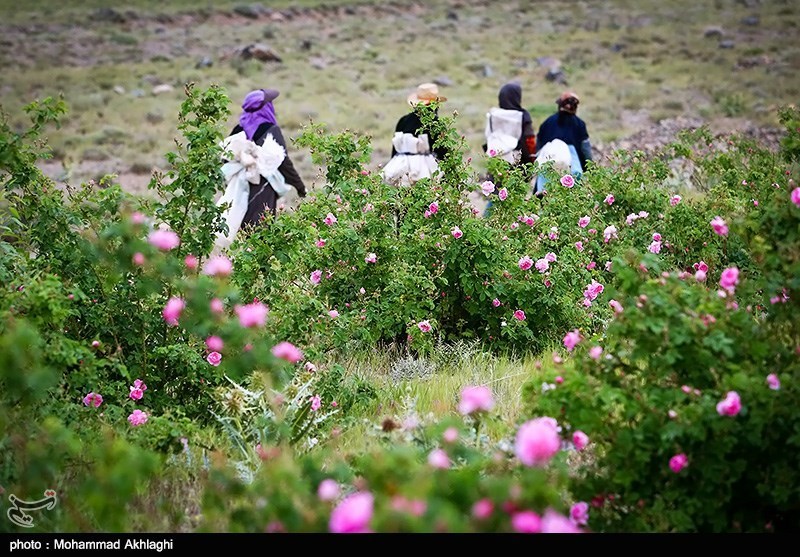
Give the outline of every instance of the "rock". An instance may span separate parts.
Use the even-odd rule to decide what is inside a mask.
[[[84,150],[82,154],[82,159],[88,161],[95,161],[95,162],[108,160],[110,156],[106,152],[100,149],[96,148],[89,148]]]
[[[549,69],[556,68],[560,69],[562,63],[557,59],[547,56],[544,57],[540,57],[536,58],[537,64],[541,67],[545,67]]]
[[[270,15],[270,19],[273,21],[277,22],[281,22],[285,20],[287,18],[280,12],[276,11]]]
[[[623,43],[614,43],[610,48],[612,52],[620,52],[626,48],[626,45]]]
[[[153,87],[152,92],[153,95],[165,94],[174,91],[174,87],[169,84],[160,84]]]
[[[141,77],[142,81],[152,86],[158,85],[158,84],[162,83],[162,81],[159,77],[154,74],[147,74]]]
[[[328,65],[328,61],[321,57],[310,57],[308,60],[310,65],[314,68],[320,70],[326,69]]]
[[[117,23],[124,23],[128,20],[125,15],[112,8],[101,8],[96,10],[90,15],[90,19],[94,21]]]
[[[151,124],[157,124],[163,121],[165,117],[161,113],[157,112],[148,112],[145,116],[146,121]]]
[[[493,74],[493,70],[490,65],[486,64],[478,63],[480,64],[472,64],[468,66],[470,70],[479,74],[485,77],[491,77]]]
[[[121,95],[126,93],[125,88],[119,85],[115,85],[113,88],[113,91]]]
[[[251,19],[258,19],[261,14],[260,6],[250,5],[241,5],[233,8],[234,13],[243,17]]]
[[[722,27],[718,26],[709,26],[704,29],[704,37],[709,38],[720,38],[724,35],[724,31]]]
[[[163,14],[159,14],[155,17],[155,21],[161,24],[170,24],[175,22],[175,17],[169,14],[165,14],[161,13]]]
[[[275,32],[273,28],[269,26],[265,27],[262,33],[263,38],[268,39],[274,39],[275,37]]]
[[[208,56],[203,56],[197,63],[195,66],[196,69],[201,69],[211,67],[213,64],[213,60]]]
[[[741,24],[749,26],[758,26],[760,23],[760,17],[757,15],[751,15],[741,20]]]
[[[433,83],[437,84],[437,85],[445,87],[446,86],[453,86],[454,82],[448,76],[444,75],[436,77],[433,81]]]
[[[545,75],[545,80],[563,85],[567,85],[567,81],[566,76],[562,70],[558,67],[554,67],[549,69]]]
[[[281,64],[282,60],[275,50],[267,45],[260,43],[255,44],[249,45],[243,48],[241,52],[241,57],[244,59],[249,59],[253,58],[263,62],[269,62],[273,61]]]
[[[313,42],[309,39],[304,39],[300,44],[300,49],[306,51],[310,51],[313,45]]]
[[[131,91],[131,95],[135,98],[141,98],[145,96],[145,94],[144,90],[140,89],[136,89]]]
[[[735,47],[735,41],[731,40],[724,40],[719,42],[719,48],[724,49],[731,49]]]
[[[453,10],[448,10],[448,11],[446,15],[447,19],[454,21],[458,21],[459,17],[457,12]]]

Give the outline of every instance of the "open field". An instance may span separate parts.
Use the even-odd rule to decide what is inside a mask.
[[[406,112],[405,97],[419,82],[437,80],[448,99],[443,109],[456,111],[474,158],[480,155],[485,111],[496,102],[497,89],[513,78],[523,83],[523,100],[538,125],[554,108],[553,99],[568,86],[583,98],[580,112],[600,153],[622,144],[619,140],[652,128],[663,119],[687,116],[710,124],[713,129],[728,132],[776,126],[776,107],[796,100],[800,91],[800,43],[795,39],[800,21],[800,6],[790,1],[669,1],[427,2],[274,2],[244,6],[237,2],[195,3],[182,0],[163,6],[155,2],[40,2],[21,9],[5,0],[0,3],[0,63],[5,69],[0,91],[0,102],[14,124],[21,127],[25,119],[20,107],[35,98],[63,94],[71,110],[61,129],[49,135],[57,159],[45,167],[54,178],[75,182],[114,172],[127,190],[144,191],[152,168],[164,166],[164,153],[173,148],[177,111],[184,82],[223,84],[232,98],[230,125],[234,125],[238,103],[250,88],[273,87],[283,92],[276,102],[278,120],[291,138],[309,121],[325,123],[333,130],[348,128],[374,137],[373,166],[388,160],[391,133],[398,118]],[[282,61],[241,60],[235,50],[256,42],[270,46]],[[291,154],[306,182],[322,183],[306,151],[294,149]],[[553,82],[544,77],[555,64],[562,70]],[[169,85],[173,89],[154,95],[159,85]]]

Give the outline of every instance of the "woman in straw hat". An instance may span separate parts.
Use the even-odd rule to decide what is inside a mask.
[[[426,105],[446,101],[446,97],[440,95],[436,83],[423,83],[412,93],[407,98],[409,104],[412,108],[411,112],[400,118],[397,124],[392,142],[392,158],[383,169],[382,175],[387,182],[397,185],[409,185],[423,178],[430,178],[438,168],[438,160],[442,160],[447,154],[447,149],[440,146],[433,147],[437,137],[428,127],[424,126],[416,109],[417,105]]]

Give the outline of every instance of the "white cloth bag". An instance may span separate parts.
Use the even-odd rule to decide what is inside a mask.
[[[546,163],[552,161],[554,168],[563,173],[569,173],[572,162],[572,157],[569,146],[563,141],[559,139],[554,139],[540,148],[536,158],[537,166],[541,166]]]
[[[493,108],[486,114],[486,123],[485,134],[487,145],[487,153],[494,152],[494,156],[502,158],[508,162],[514,164],[519,163],[521,152],[517,147],[522,134],[522,119],[523,115],[522,111],[497,108]]]
[[[217,202],[217,206],[228,204],[222,215],[228,227],[228,234],[218,233],[215,244],[221,248],[227,248],[232,243],[246,213],[249,201],[250,184],[259,184],[262,176],[268,180],[280,197],[290,189],[278,168],[286,156],[285,150],[270,133],[265,137],[263,145],[258,145],[247,138],[243,131],[225,139],[221,144],[224,152],[223,157],[230,151],[232,159],[224,163],[221,169],[227,186],[223,194]]]
[[[424,133],[417,137],[410,133],[396,132],[392,141],[394,149],[398,153],[383,167],[382,176],[387,183],[398,186],[407,186],[425,178],[431,178],[438,169],[438,163],[435,157],[431,152],[428,135]]]

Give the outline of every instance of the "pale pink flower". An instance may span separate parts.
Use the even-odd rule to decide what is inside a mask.
[[[706,272],[705,272],[701,270],[697,270],[695,273],[694,278],[699,282],[705,282],[707,277]]]
[[[329,478],[324,480],[319,484],[317,492],[318,498],[322,501],[332,501],[339,497],[340,491],[340,485],[334,480]]]
[[[617,229],[615,226],[611,225],[604,229],[604,242],[609,243],[613,239],[618,238]]]
[[[589,216],[584,216],[578,219],[578,226],[581,228],[585,228],[589,224],[591,220]]]
[[[541,530],[541,519],[539,515],[532,511],[522,511],[514,513],[511,519],[512,527],[516,533],[539,533]]]
[[[221,299],[217,298],[213,298],[210,303],[210,308],[212,312],[216,314],[220,314],[224,312],[224,305]]]
[[[533,260],[528,256],[526,255],[519,259],[518,265],[521,270],[525,271],[530,269],[533,265]]]
[[[445,442],[450,443],[454,443],[458,440],[459,434],[458,430],[453,427],[448,427],[443,433],[443,438]]]
[[[516,309],[513,315],[514,318],[520,321],[524,321],[526,318],[526,316],[523,310],[517,310]]]
[[[129,397],[134,400],[141,400],[145,391],[148,389],[146,385],[141,379],[136,379],[133,386],[130,386],[130,392]]]
[[[668,412],[668,416],[670,419],[674,419],[677,418],[677,414],[678,415],[676,411],[672,409],[671,408]]]
[[[428,464],[432,467],[438,469],[446,469],[450,468],[451,464],[450,460],[446,452],[441,449],[435,449],[429,453],[428,458]]]
[[[692,390],[688,385],[682,385],[681,388],[682,392],[683,392],[686,394],[691,394]]]
[[[92,347],[96,348],[100,346],[100,342],[97,340],[93,340],[91,344]]]
[[[586,290],[584,290],[584,297],[588,300],[592,301],[596,299],[604,290],[604,286],[593,279],[591,283],[586,286]]]
[[[670,204],[671,206],[675,206],[680,203],[682,199],[681,196],[676,194],[677,195],[673,195],[670,199]]]
[[[638,213],[638,217],[641,218],[647,218],[649,215],[649,213],[645,211],[641,211]]]
[[[378,260],[376,254],[371,252],[365,257],[365,262],[368,263],[374,263]]]
[[[602,347],[598,346],[593,346],[593,347],[589,349],[588,353],[590,358],[594,360],[598,360],[601,356],[603,351]]]
[[[610,206],[611,205],[614,203],[615,199],[613,194],[608,194],[605,199],[604,201]]]
[[[523,221],[525,225],[531,226],[531,227],[535,225],[538,220],[538,215],[532,215],[530,216],[525,216]]]
[[[779,390],[781,385],[779,379],[775,373],[767,375],[766,381],[770,389],[775,390]]]
[[[677,474],[688,465],[688,457],[683,453],[678,454],[670,458],[669,462],[669,466],[672,471]]]
[[[573,433],[573,445],[577,451],[582,451],[589,443],[589,437],[582,431],[578,430]]]
[[[187,269],[195,270],[198,267],[199,261],[197,257],[189,253],[184,259],[184,264]]]
[[[553,226],[548,234],[548,238],[553,241],[555,241],[559,238],[558,229],[556,226]]]
[[[224,342],[219,336],[214,335],[207,337],[205,343],[208,350],[213,351],[221,352],[224,347]]]
[[[695,270],[699,270],[704,272],[707,273],[709,269],[708,265],[703,261],[701,261],[697,263],[693,265],[693,266]]]
[[[552,509],[548,508],[542,517],[541,524],[541,533],[569,534],[576,533],[581,533],[580,528],[573,524],[570,519],[557,512]]]
[[[427,320],[423,320],[418,323],[417,326],[422,333],[427,333],[431,331],[432,327],[429,321]]]
[[[461,398],[458,407],[458,411],[463,415],[468,415],[479,412],[489,412],[494,408],[495,402],[490,388],[485,386],[468,386],[463,389],[461,393]]]
[[[472,510],[472,516],[479,520],[484,520],[489,518],[492,514],[494,510],[494,505],[490,499],[484,498],[474,503]]]
[[[714,231],[718,235],[723,236],[727,236],[729,231],[728,227],[725,221],[720,217],[716,216],[710,223]]]
[[[131,218],[131,222],[134,224],[139,225],[144,223],[146,219],[146,216],[140,212],[136,212],[132,213]]]
[[[648,249],[651,253],[658,254],[660,253],[662,244],[658,241],[654,241],[649,245]]]
[[[541,258],[536,261],[535,266],[537,270],[541,273],[545,273],[549,268],[549,264],[548,260],[544,258]]]
[[[501,201],[503,201],[507,199],[508,195],[508,190],[505,188],[501,188],[498,192],[498,196]]]
[[[368,492],[359,492],[349,496],[339,503],[331,514],[329,525],[330,532],[335,533],[364,533],[369,531],[369,523],[373,515],[374,503],[374,497]]]
[[[171,297],[168,301],[162,311],[162,315],[167,324],[173,326],[178,326],[178,320],[182,312],[185,307],[185,303],[183,299],[176,297]]]
[[[486,196],[488,196],[495,191],[495,184],[490,181],[484,181],[481,185],[481,189],[482,193]]]
[[[493,307],[498,307],[501,305],[501,301],[497,298],[492,299],[492,303]]]
[[[83,399],[83,404],[90,407],[92,406],[96,408],[100,406],[103,401],[103,397],[99,393],[89,392]]]
[[[716,405],[716,409],[719,415],[726,416],[735,416],[741,411],[741,402],[740,397],[736,391],[729,391],[726,396],[726,398],[721,401]]]
[[[580,526],[588,524],[589,512],[589,507],[588,503],[581,501],[571,506],[570,513],[570,519],[575,526]]]
[[[628,226],[632,226],[635,221],[639,218],[637,214],[634,213],[630,214],[626,217],[626,223]]]
[[[439,207],[438,203],[434,201],[429,204],[428,210],[431,215],[435,214],[439,211]]]
[[[591,270],[595,269],[597,264],[596,263],[595,261],[589,261],[591,262],[586,265],[586,269]]]
[[[582,241],[579,241],[575,243],[576,250],[579,252],[585,251],[583,246]]]
[[[171,231],[158,229],[160,230],[155,230],[149,234],[148,241],[150,244],[163,251],[169,251],[179,246],[180,244],[180,240],[177,234]]]
[[[322,275],[322,271],[320,270],[316,270],[311,273],[310,277],[310,282],[315,285],[319,284],[321,281]]]
[[[363,214],[364,213],[372,211],[374,208],[374,207],[372,203],[366,203],[362,210]]]
[[[269,310],[266,305],[260,302],[254,302],[254,303],[243,305],[236,305],[234,311],[236,314],[242,327],[260,327],[265,325]]]
[[[145,264],[146,260],[145,256],[141,252],[137,252],[133,255],[132,260],[132,262],[137,266],[142,266]]]
[[[571,352],[578,343],[582,340],[579,332],[577,329],[567,333],[563,339],[563,343],[567,350]]]
[[[145,424],[148,420],[148,414],[138,409],[136,409],[127,418],[130,424],[135,427]]]
[[[575,185],[575,181],[573,176],[568,174],[561,177],[560,182],[564,187],[571,188]]]
[[[737,267],[732,267],[724,270],[721,275],[720,280],[720,286],[724,289],[733,294],[736,286],[739,282],[739,271]]]
[[[316,247],[321,248],[325,246],[326,244],[326,240],[321,238],[319,238],[315,243]]]
[[[221,362],[222,356],[219,352],[213,351],[208,354],[207,359],[208,363],[215,367],[219,366]]]
[[[562,376],[556,376],[554,380],[557,385],[563,384],[564,380]]]
[[[334,309],[329,311],[328,314],[330,318],[335,319],[339,317],[339,313],[338,311]]]
[[[661,234],[657,233],[654,233],[652,237],[653,241],[661,242],[662,241],[662,237]]]
[[[557,261],[557,257],[555,253],[551,252],[549,252],[545,255],[545,259],[550,263],[553,263]]]
[[[463,233],[458,226],[454,226],[451,231],[451,235],[456,239],[460,239],[463,235]]]
[[[324,224],[330,226],[336,223],[338,219],[337,218],[336,216],[329,212],[323,220]]]
[[[796,206],[800,207],[800,187],[795,187],[792,191],[790,195],[791,200]]]
[[[608,260],[604,265],[604,267],[607,272],[611,272],[612,270],[612,261]]]
[[[366,292],[364,288],[362,286],[359,290],[359,294],[364,295]]]
[[[318,410],[320,409],[322,405],[321,401],[321,397],[318,395],[314,395],[311,399],[311,406],[310,408],[313,413]]]
[[[203,273],[210,276],[228,276],[232,273],[233,265],[230,259],[222,255],[218,255],[211,258],[206,262],[203,268]]]
[[[544,417],[531,420],[523,424],[517,432],[515,443],[515,454],[524,465],[531,467],[545,464],[558,452],[561,444],[555,420],[548,417]]]
[[[272,348],[272,354],[277,358],[283,359],[293,364],[299,362],[304,358],[301,350],[291,343],[283,340]]]
[[[310,373],[313,373],[317,371],[317,369],[316,365],[311,362],[306,362],[305,366],[304,366],[306,371]]]

